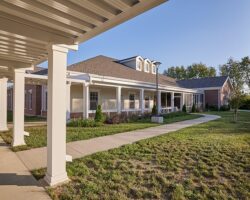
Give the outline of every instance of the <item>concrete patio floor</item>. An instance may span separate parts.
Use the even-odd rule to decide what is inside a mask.
[[[3,200],[49,200],[50,198],[43,187],[38,183],[15,153],[10,150],[10,149],[3,141],[0,136],[0,199]]]
[[[129,144],[145,139],[161,135],[167,133],[179,130],[184,128],[203,123],[220,118],[220,116],[203,114],[203,117],[191,120],[188,120],[165,125],[138,130],[127,132],[106,136],[84,140],[67,143],[67,154],[72,156],[73,159],[83,157],[94,153],[111,149],[119,147],[123,145]],[[29,150],[17,152],[16,154],[29,170],[37,169],[46,167],[47,157],[47,147],[37,148]]]

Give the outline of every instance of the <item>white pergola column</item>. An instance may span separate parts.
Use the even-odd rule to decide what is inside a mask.
[[[24,106],[25,100],[24,95],[25,97],[25,70],[23,69],[15,69],[14,72],[13,91],[13,137],[12,146],[14,146],[25,145],[24,136],[24,135],[28,135],[28,133],[24,132]]]
[[[7,125],[7,83],[8,79],[7,78],[3,78],[1,79],[0,80],[0,131],[6,131],[8,130]]]
[[[45,178],[45,181],[51,186],[68,180],[66,169],[66,111],[66,75],[67,59],[67,55],[68,49],[61,46],[54,45],[50,45],[48,49],[48,100],[47,123],[47,170]]]
[[[140,92],[140,103],[141,113],[143,114],[145,111],[145,102],[144,93],[144,89],[141,89]]]
[[[117,109],[117,113],[120,114],[121,112],[121,86],[117,86],[119,87],[116,87],[116,97]]]
[[[171,109],[173,113],[174,111],[174,92],[171,92]]]
[[[83,84],[83,117],[84,119],[88,119],[89,117],[89,85],[90,84],[87,83]]]
[[[71,82],[67,81],[66,86],[66,96],[67,100],[66,113],[66,121],[69,121],[71,117],[70,118],[71,108]]]
[[[157,105],[157,110],[159,115],[161,112],[161,91],[158,91],[157,96],[158,94],[157,101],[158,99]]]

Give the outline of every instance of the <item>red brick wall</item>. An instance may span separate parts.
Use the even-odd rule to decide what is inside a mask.
[[[221,94],[221,105],[228,105],[228,102],[232,92],[232,88],[230,86],[229,82],[227,82],[222,89]]]
[[[213,106],[218,106],[218,90],[206,90],[204,91],[205,93],[205,105],[208,104],[210,106],[215,105]]]

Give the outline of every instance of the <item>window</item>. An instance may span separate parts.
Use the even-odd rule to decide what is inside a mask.
[[[49,92],[45,91],[45,108],[46,112],[48,108],[48,93]]]
[[[145,72],[149,72],[149,63],[146,63],[145,66]]]
[[[24,104],[26,110],[27,108],[27,100],[28,102],[27,95],[27,91],[25,89],[25,103]]]
[[[143,64],[141,60],[137,61],[138,68],[137,66],[138,70],[140,70],[141,72]]]
[[[98,101],[98,92],[90,92],[90,110],[96,110],[97,109]]]
[[[129,97],[129,108],[131,109],[135,109],[135,95],[134,94],[130,94]]]
[[[155,65],[152,65],[152,73],[156,74],[154,73],[156,73],[156,69]]]
[[[29,97],[28,103],[28,107],[31,111],[32,109],[32,90],[29,90],[29,95],[28,99]]]
[[[150,108],[150,101],[149,96],[145,96],[145,107],[146,109]]]

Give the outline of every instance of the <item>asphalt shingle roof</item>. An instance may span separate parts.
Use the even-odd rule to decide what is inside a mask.
[[[194,79],[190,79],[178,80],[177,82],[181,87],[190,88],[199,88],[216,87],[222,87],[225,82],[226,81],[228,77],[226,76],[218,76],[216,77],[210,77]]]
[[[94,74],[102,76],[109,76],[118,78],[127,79],[145,82],[154,83],[155,83],[156,79],[156,78],[155,74],[148,73],[136,70],[128,67],[120,63],[118,63],[119,60],[112,58],[100,55],[90,59],[71,65],[68,68],[69,71],[74,71],[86,73]],[[178,86],[175,79],[159,74],[159,83],[165,85],[167,85]]]

